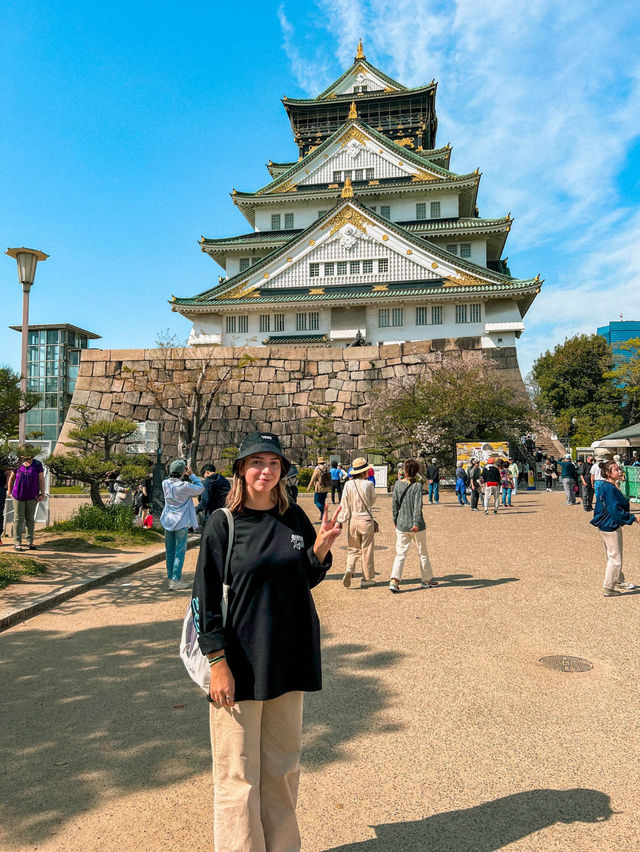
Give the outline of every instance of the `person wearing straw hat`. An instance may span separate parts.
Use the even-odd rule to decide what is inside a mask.
[[[354,460],[350,472],[351,478],[345,485],[342,496],[338,518],[339,523],[347,523],[347,542],[348,548],[346,568],[343,579],[343,585],[348,589],[360,562],[362,574],[361,588],[367,588],[374,585],[375,572],[374,565],[374,540],[375,524],[371,510],[375,500],[375,485],[366,479],[370,466],[365,458],[359,457]]]
[[[233,466],[233,481],[226,505],[233,518],[227,616],[223,621],[222,600],[230,526],[224,511],[213,512],[205,527],[195,577],[192,605],[200,649],[211,665],[210,698],[210,724],[214,777],[214,836],[217,852],[248,852],[252,850],[301,850],[301,839],[295,814],[299,780],[304,692],[321,690],[320,625],[310,590],[321,582],[331,564],[331,547],[340,532],[336,511],[330,520],[327,507],[317,533],[304,511],[287,498],[287,475],[291,468],[275,433],[254,432],[244,438]]]

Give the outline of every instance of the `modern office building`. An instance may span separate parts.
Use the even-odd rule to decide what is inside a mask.
[[[27,413],[27,437],[33,433],[40,433],[44,440],[56,441],[66,417],[75,387],[82,350],[88,347],[89,341],[99,339],[101,335],[67,324],[29,325],[28,339],[27,390],[41,394],[41,399],[37,406]],[[11,329],[21,332],[22,326],[11,326]]]
[[[608,325],[597,328],[597,333],[605,338],[607,342],[611,347],[616,360],[629,359],[632,353],[620,348],[621,345],[631,339],[640,338],[640,321],[621,321],[611,322]]]

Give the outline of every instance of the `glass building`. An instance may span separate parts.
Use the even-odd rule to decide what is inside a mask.
[[[41,395],[40,403],[26,414],[26,428],[27,438],[32,432],[40,433],[44,440],[56,441],[61,430],[74,392],[82,350],[87,348],[90,340],[98,340],[101,336],[69,324],[29,325],[27,364],[27,389]],[[21,326],[10,326],[14,330],[22,332]]]
[[[607,326],[597,327],[597,333],[605,338],[612,349],[615,361],[628,360],[632,354],[630,351],[626,351],[620,348],[621,344],[631,339],[640,338],[640,321],[621,321],[610,322]]]

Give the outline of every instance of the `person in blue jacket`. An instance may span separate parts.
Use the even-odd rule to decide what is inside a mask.
[[[607,560],[603,588],[604,596],[619,596],[622,590],[632,590],[637,587],[632,582],[626,582],[622,569],[623,542],[622,537],[622,526],[638,523],[637,517],[629,512],[629,502],[616,485],[622,479],[622,471],[615,461],[600,461],[599,465],[603,479],[602,484],[597,494],[594,516],[590,523],[599,529],[604,543]]]

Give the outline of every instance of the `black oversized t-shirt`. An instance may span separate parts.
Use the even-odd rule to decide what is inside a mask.
[[[248,509],[234,514],[235,532],[229,572],[229,607],[227,623],[223,629],[220,605],[228,534],[227,519],[223,512],[216,512],[209,518],[204,529],[194,584],[192,605],[202,653],[208,654],[224,648],[230,669],[235,678],[235,701],[272,699],[290,691],[313,691],[321,689],[321,670],[319,622],[310,590],[322,580],[331,564],[331,553],[321,565],[313,552],[316,533],[304,510],[293,504],[281,517],[275,509],[264,511]]]

